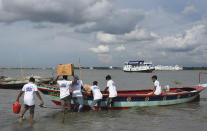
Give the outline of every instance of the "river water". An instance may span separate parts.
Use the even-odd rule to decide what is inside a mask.
[[[111,131],[115,130],[123,131],[127,130],[134,131],[151,131],[149,130],[158,131],[206,131],[207,129],[207,90],[204,90],[201,94],[201,98],[200,102],[196,102],[164,107],[149,107],[135,108],[123,110],[117,110],[94,112],[71,113],[66,115],[64,121],[58,107],[57,107],[45,97],[42,95],[46,106],[51,108],[41,108],[36,106],[35,115],[36,124],[31,124],[28,119],[28,113],[25,115],[26,119],[22,124],[17,122],[18,115],[13,114],[12,109],[12,104],[14,103],[19,91],[17,90],[12,90],[0,89],[0,131],[70,131],[77,131],[81,130],[92,131],[98,130],[103,131]],[[157,75],[162,86],[169,85],[172,87],[194,85],[198,84],[198,71],[156,71],[153,73],[126,73],[119,70],[82,70],[82,78],[84,83],[91,84],[92,81],[97,80],[101,89],[104,89],[106,85],[105,77],[107,74],[111,74],[113,79],[116,83],[118,89],[139,89],[152,88],[151,75]],[[46,70],[34,69],[32,70],[23,70],[23,74],[26,76],[32,74],[46,77],[51,76],[55,77],[56,72],[53,70]],[[0,75],[8,76],[16,78],[20,78],[20,71],[13,69],[0,69]],[[201,79],[203,83],[207,83],[207,75],[204,75]],[[40,103],[36,98],[36,105]],[[77,69],[76,71],[77,75],[79,72]],[[176,85],[177,82],[180,85]],[[22,97],[20,102],[22,102]]]

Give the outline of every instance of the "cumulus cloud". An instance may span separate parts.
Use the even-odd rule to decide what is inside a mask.
[[[192,6],[186,6],[182,12],[182,14],[183,14],[187,15],[192,14],[197,12],[197,8],[196,10],[195,6],[191,5]]]
[[[111,13],[105,16],[104,15],[104,19],[95,21],[94,23],[90,24],[90,26],[88,25],[77,27],[76,28],[76,32],[82,32],[86,33],[91,32],[96,32],[100,31],[109,34],[120,34],[127,33],[134,29],[138,23],[144,20],[150,13],[142,10],[134,9],[121,9],[119,10],[115,10],[111,11]]]
[[[196,25],[191,28],[192,29],[188,29],[183,33],[179,33],[175,35],[162,37],[163,38],[158,39],[158,45],[159,47],[170,51],[183,52],[190,51],[204,44],[206,44],[205,40],[206,38],[207,33],[206,26],[204,25]]]
[[[144,29],[135,28],[135,29],[128,33],[122,34],[111,34],[100,32],[98,32],[96,37],[99,42],[107,44],[116,43],[127,43],[135,41],[150,41],[155,39],[158,38],[158,35],[152,32],[150,32]]]
[[[117,51],[124,51],[126,49],[124,45],[122,45],[117,47],[114,49]]]
[[[97,47],[88,49],[95,53],[99,54],[108,53],[109,51],[109,47],[105,45],[100,45]]]
[[[110,13],[112,6],[111,1],[107,0],[28,0],[0,0],[0,22],[12,22],[21,21],[44,22],[66,23],[73,24],[80,24],[84,23],[98,20],[103,19],[103,17]]]

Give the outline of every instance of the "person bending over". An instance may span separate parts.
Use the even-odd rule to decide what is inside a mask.
[[[95,81],[93,82],[93,86],[89,87],[91,88],[91,91],[93,95],[93,101],[91,105],[91,109],[94,110],[95,110],[95,107],[94,107],[97,103],[98,109],[99,110],[101,110],[101,103],[103,96],[101,92],[99,86],[98,88],[98,83],[99,82]]]
[[[74,76],[75,82],[72,86],[72,97],[74,104],[74,111],[78,111],[78,112],[82,111],[82,109],[84,105],[84,101],[82,91],[83,87],[83,83],[81,79],[80,81],[79,78],[77,75]]]

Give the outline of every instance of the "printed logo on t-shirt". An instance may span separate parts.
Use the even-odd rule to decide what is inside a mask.
[[[27,87],[26,90],[28,92],[32,91],[32,88],[31,87]]]
[[[100,89],[97,87],[92,87],[95,89]]]
[[[112,86],[115,86],[115,84],[116,83],[112,82]]]
[[[66,87],[66,84],[61,84],[60,87]]]

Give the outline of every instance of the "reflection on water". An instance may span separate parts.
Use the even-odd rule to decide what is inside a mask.
[[[92,131],[98,130],[103,131],[118,130],[122,131],[129,130],[136,131],[134,130],[145,131],[151,130],[156,131],[175,131],[180,130],[187,131],[194,131],[196,130],[203,131],[207,129],[207,97],[206,90],[201,94],[201,98],[200,102],[187,103],[178,105],[162,107],[142,107],[123,110],[114,110],[95,112],[70,113],[66,114],[63,122],[63,117],[59,110],[53,103],[43,96],[43,100],[44,99],[47,106],[52,108],[41,108],[36,105],[35,119],[37,123],[31,124],[29,120],[25,120],[23,123],[19,123],[15,120],[17,120],[18,116],[12,113],[12,106],[17,96],[18,91],[14,90],[6,90],[0,89],[0,130],[3,131],[66,131],[72,130],[73,131],[85,130]],[[151,75],[157,74],[158,75],[162,85],[168,84],[172,86],[177,86],[172,82],[175,80],[180,81],[184,85],[193,85],[197,84],[197,75],[198,71],[186,71],[172,72],[162,71],[151,74],[127,73],[117,70],[83,70],[83,79],[85,83],[90,83],[94,80],[98,80],[100,84],[102,90],[105,86],[106,83],[103,77],[107,74],[112,74],[113,79],[117,84],[119,89],[137,89],[150,88],[152,87],[152,83],[150,79]],[[24,70],[24,74],[31,74],[45,76],[51,76],[53,70]],[[12,77],[19,77],[19,73],[18,70],[0,70],[0,75],[4,75]],[[39,104],[38,99],[35,103]],[[28,118],[28,112],[25,117]]]

